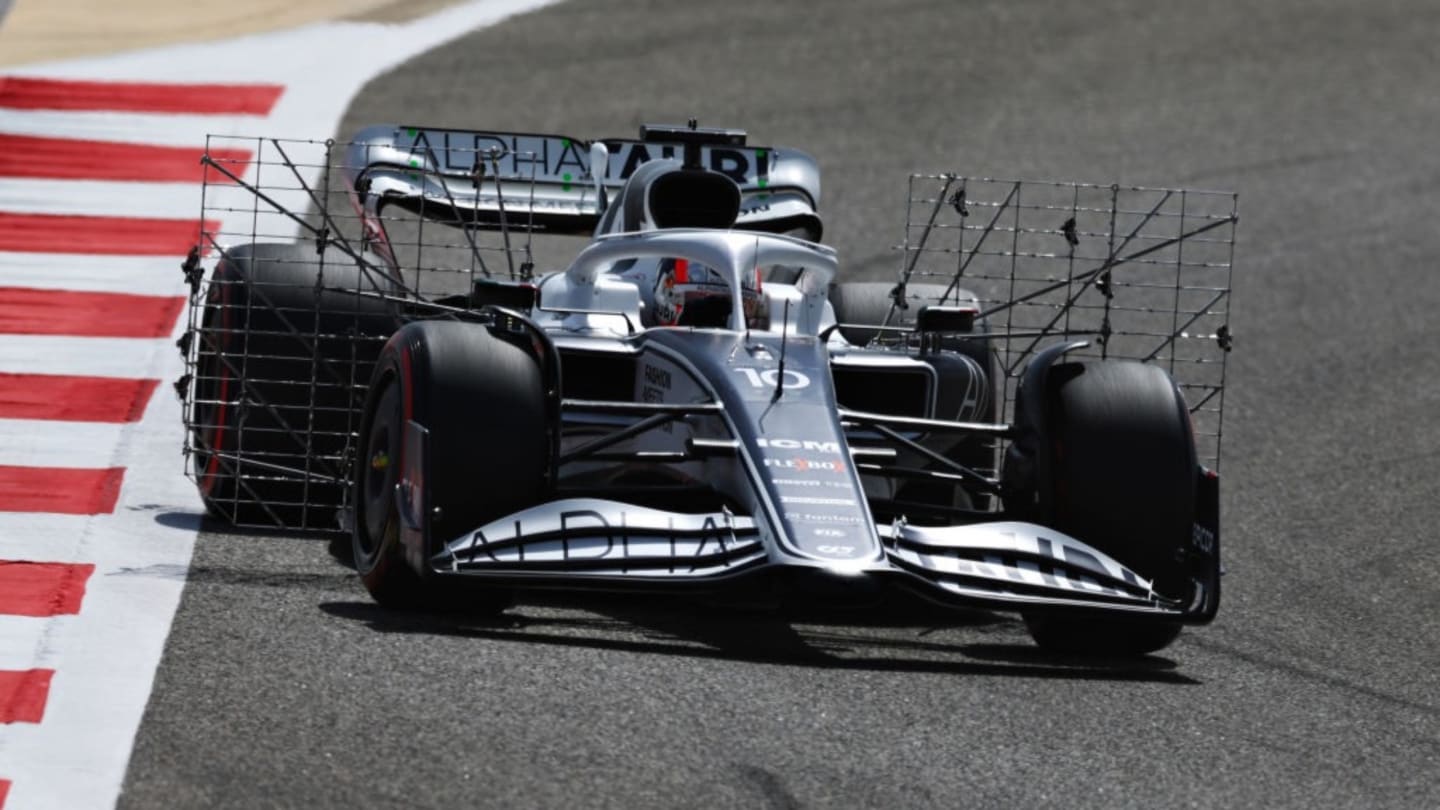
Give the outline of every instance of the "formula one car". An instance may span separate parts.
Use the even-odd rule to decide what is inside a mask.
[[[347,144],[253,141],[263,185],[240,167],[207,158],[206,239],[184,265],[192,291],[183,380],[190,471],[211,514],[236,524],[350,531],[356,568],[373,597],[386,606],[504,608],[516,592],[537,588],[654,590],[867,600],[895,586],[942,604],[1020,611],[1037,643],[1052,649],[1136,653],[1165,647],[1185,624],[1211,621],[1220,597],[1218,461],[1235,210],[1234,194],[912,175],[900,273],[887,283],[844,281],[837,253],[822,244],[818,165],[800,150],[749,146],[744,132],[691,125],[642,127],[639,139],[580,140],[561,136],[377,126]],[[589,241],[556,271],[537,271],[537,241],[571,234]],[[313,238],[281,242],[299,227]]]

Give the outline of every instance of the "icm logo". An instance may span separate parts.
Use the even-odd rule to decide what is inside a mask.
[[[840,454],[840,444],[836,441],[824,441],[785,439],[781,438],[766,438],[762,437],[757,439],[757,445],[763,448],[793,450],[801,450],[824,453],[835,454]]]

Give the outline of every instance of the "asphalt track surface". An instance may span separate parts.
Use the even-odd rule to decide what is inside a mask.
[[[1414,2],[966,2],[688,3],[606,0],[567,3],[461,39],[370,83],[341,127],[395,120],[594,135],[628,133],[646,119],[747,126],[756,140],[803,146],[823,162],[828,233],[852,278],[887,278],[896,271],[904,177],[910,170],[1236,189],[1242,200],[1223,473],[1227,592],[1218,622],[1135,664],[1057,659],[1039,654],[1010,616],[908,611],[883,618],[739,616],[684,604],[640,600],[520,605],[496,623],[396,614],[375,607],[323,540],[204,532],[120,799],[122,807],[591,806],[1422,806],[1440,801],[1440,506],[1437,497],[1440,299],[1440,5]]]

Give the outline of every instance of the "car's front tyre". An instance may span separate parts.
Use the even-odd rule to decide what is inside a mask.
[[[406,467],[404,434],[411,420],[430,432],[424,477],[436,545],[496,518],[538,502],[543,496],[549,462],[545,381],[539,361],[521,346],[494,336],[484,324],[426,320],[406,325],[388,341],[377,363],[361,427],[360,449],[352,476],[354,516],[352,532],[354,561],[363,583],[377,601],[389,607],[497,611],[509,604],[509,594],[493,587],[468,588],[462,577],[437,576],[428,565],[437,548],[423,549],[419,566],[408,561],[400,537],[400,515],[395,490]]]
[[[1050,479],[1038,483],[1049,488],[1050,515],[1042,517],[1047,524],[1102,551],[1148,579],[1157,593],[1175,600],[1187,599],[1191,586],[1185,554],[1195,526],[1197,465],[1193,432],[1184,399],[1168,375],[1157,366],[1125,361],[1058,363],[1047,374],[1045,412],[1049,459]],[[1025,614],[1027,628],[1038,645],[1056,651],[1122,655],[1151,653],[1170,644],[1181,632],[1179,622],[1148,619],[1123,620],[1095,615],[1035,611]]]

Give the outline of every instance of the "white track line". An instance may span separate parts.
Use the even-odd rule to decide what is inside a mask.
[[[142,420],[119,433],[112,463],[128,470],[114,513],[75,523],[79,534],[55,561],[87,561],[96,564],[79,616],[42,620],[34,661],[52,662],[56,672],[42,724],[0,726],[0,777],[13,781],[5,810],[110,807],[115,803],[183,585],[198,527],[200,508],[192,485],[183,477],[179,404],[167,385],[183,370],[172,340],[129,340],[0,336],[0,370],[158,378],[163,380]],[[90,114],[45,122],[45,115],[0,111],[0,131],[189,146],[202,131],[323,139],[330,136],[353,95],[369,79],[415,55],[469,31],[548,4],[552,0],[478,0],[402,26],[350,23],[321,25],[221,42],[153,49],[103,58],[24,66],[7,73],[42,77],[166,82],[277,83],[287,87],[268,119],[225,117],[203,124],[183,115],[160,123],[135,115],[124,121]],[[34,551],[41,538],[9,542],[0,535],[0,555]],[[146,286],[148,292],[178,295],[185,292],[177,270],[171,291]],[[276,238],[293,237],[295,226],[283,223],[274,226]],[[43,535],[60,525],[47,518],[34,524]],[[227,227],[249,230],[227,216]],[[16,526],[0,520],[0,529],[15,531]],[[121,202],[113,215],[126,214]]]
[[[181,257],[145,256],[102,256],[83,254],[53,254],[0,252],[0,286],[71,290],[90,292],[119,292],[143,295],[174,295],[177,278],[181,277]],[[0,338],[0,345],[14,338],[8,335]]]
[[[200,187],[198,182],[172,183],[156,183],[18,178],[4,178],[0,183],[0,210],[33,214],[89,216],[114,216],[194,220],[200,208]]]
[[[47,637],[67,631],[66,625],[74,623],[78,617],[64,616],[43,618],[20,616],[0,616],[0,670],[16,671],[37,668],[53,668],[55,664],[52,656],[46,655],[46,651],[54,649]]]
[[[21,419],[0,419],[0,465],[73,468],[102,468],[112,466],[115,450],[129,425],[85,422],[63,422]]]
[[[369,79],[410,58],[467,33],[558,2],[554,0],[474,0],[398,26],[378,23],[319,23],[288,30],[239,37],[226,41],[173,45],[101,57],[15,66],[4,71],[13,75],[119,81],[177,81],[203,83],[278,83],[288,85],[282,104],[295,94],[306,104],[319,103],[318,111],[272,111],[270,118],[314,125],[303,132],[277,132],[269,127],[243,123],[244,130],[269,136],[328,137],[354,94]]]
[[[41,560],[94,563],[95,567],[78,617],[43,618],[32,665],[56,669],[42,724],[0,726],[0,768],[14,784],[5,809],[105,807],[113,806],[180,593],[199,521],[199,507],[192,488],[182,475],[178,435],[178,401],[157,392],[143,420],[122,433],[114,449],[113,463],[128,470],[114,513],[89,519],[80,535],[69,538],[74,550],[43,556]],[[35,541],[17,544],[13,550],[34,551]],[[3,542],[0,551],[9,556],[12,544]]]
[[[163,146],[203,147],[210,133],[228,133],[257,136],[265,133],[265,118],[254,116],[173,115],[101,112],[82,112],[35,110],[6,110],[0,118],[0,133],[41,137],[55,137]],[[19,69],[4,69],[4,73],[17,74]],[[224,145],[241,146],[245,144],[231,141]],[[182,77],[173,77],[172,81],[182,81]]]
[[[58,561],[86,563],[94,561],[81,557],[80,551],[85,534],[89,531],[93,517],[84,515],[45,514],[0,512],[0,547],[3,551],[3,559],[47,562]],[[0,627],[0,638],[4,638],[4,630]]]
[[[173,344],[173,339],[87,338],[52,336],[9,335],[0,335],[0,371],[14,373],[52,374],[128,378],[152,376],[153,361],[167,351],[179,359],[178,351]],[[163,387],[156,392],[156,397],[169,393]],[[171,377],[179,377],[179,368],[174,368]]]

